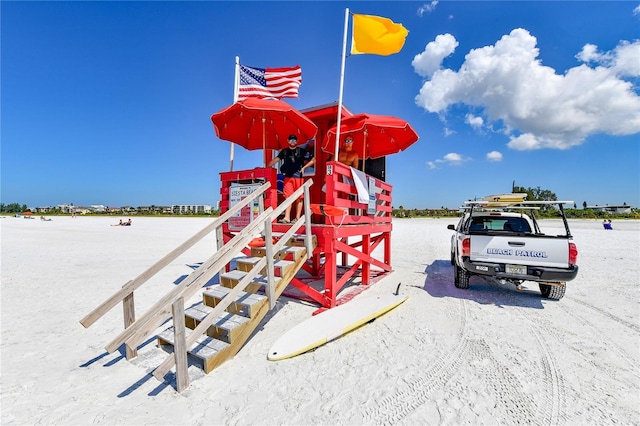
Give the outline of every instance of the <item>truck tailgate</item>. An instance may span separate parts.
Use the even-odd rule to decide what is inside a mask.
[[[548,236],[527,237],[509,236],[473,235],[471,239],[470,260],[475,261],[506,264],[513,264],[567,268],[569,253],[568,238]]]

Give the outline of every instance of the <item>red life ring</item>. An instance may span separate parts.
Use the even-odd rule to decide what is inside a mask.
[[[310,207],[313,213],[322,215],[327,216],[343,216],[347,214],[347,210],[343,208],[330,205],[326,204],[311,204]]]
[[[262,237],[256,237],[247,244],[251,247],[264,247],[266,243],[265,239]],[[274,237],[272,239],[272,244],[275,244],[279,239],[280,238]]]
[[[265,242],[264,238],[260,237],[256,237],[247,244],[251,247],[261,247],[265,246]]]

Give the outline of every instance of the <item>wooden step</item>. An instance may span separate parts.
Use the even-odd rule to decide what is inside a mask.
[[[247,272],[238,270],[234,270],[220,274],[220,285],[227,288],[233,288],[246,276]],[[263,286],[263,282],[254,279],[253,282],[248,284],[245,288],[245,292],[250,293],[257,293]]]
[[[283,260],[296,261],[306,254],[306,248],[302,246],[285,246],[282,251],[284,254]]]
[[[267,303],[267,297],[263,295],[244,292],[240,292],[237,298],[227,307],[226,311],[230,313],[244,316],[249,318],[253,318],[263,305]],[[225,296],[231,292],[231,289],[220,285],[216,285],[203,292],[203,298],[204,304],[211,307],[215,307]]]
[[[261,258],[251,257],[240,257],[236,259],[237,269],[240,272],[246,272],[251,271],[253,267]],[[290,260],[275,260],[274,263],[274,274],[276,277],[280,277],[286,274],[287,271],[293,266],[294,262]],[[266,267],[259,272],[259,274],[266,275],[267,274]],[[233,275],[228,275],[226,278],[234,279]],[[221,274],[221,283],[222,281],[222,276],[227,274]]]
[[[294,234],[287,243],[287,245],[294,246],[301,246],[301,247],[305,246],[306,239],[307,239],[305,234]],[[311,236],[311,247],[315,248],[317,245],[317,236],[313,234]]]
[[[207,331],[207,336],[224,341],[231,344],[238,334],[242,331],[242,327],[249,321],[249,318],[225,312],[217,317]],[[185,310],[185,324],[187,328],[194,329],[214,308],[200,303]]]
[[[236,259],[237,269],[239,271],[247,272],[251,271],[256,264],[264,258],[262,257],[255,257],[251,256],[253,257],[241,257]]]
[[[296,245],[286,245],[279,251],[274,255],[274,260],[290,260],[294,261],[298,259],[305,254],[305,247]],[[251,249],[251,257],[257,258],[266,257],[266,248],[255,248],[255,247]]]
[[[194,361],[198,363],[207,374],[215,368],[216,364],[214,360],[229,351],[230,344],[204,335],[199,337],[191,348],[189,348],[188,353]],[[158,345],[166,351],[169,346],[173,347],[175,343],[174,338],[174,329],[171,327],[158,334]],[[186,335],[189,336],[190,330],[186,328]]]
[[[226,288],[233,289],[247,273],[247,272],[235,270],[220,275],[220,285]],[[268,278],[264,275],[257,275],[245,288],[245,293],[251,293],[255,294],[264,289],[268,283]],[[275,277],[275,286],[280,281],[280,277]]]
[[[259,247],[252,247],[251,250],[251,256],[254,257],[265,257],[266,255],[266,248],[262,247],[258,248]],[[282,252],[284,251],[278,251],[280,252],[274,254],[274,259],[277,260],[283,259],[286,253]]]

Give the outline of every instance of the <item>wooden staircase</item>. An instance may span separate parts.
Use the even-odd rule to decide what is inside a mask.
[[[181,392],[189,386],[188,367],[189,358],[197,360],[207,373],[236,354],[250,337],[270,309],[275,307],[276,300],[312,254],[318,242],[311,232],[309,201],[309,187],[313,182],[309,180],[278,206],[264,208],[263,198],[266,190],[272,185],[268,181],[242,199],[210,224],[127,283],[79,321],[86,329],[120,303],[123,309],[124,329],[104,347],[109,354],[123,347],[128,360],[136,357],[138,348],[149,336],[157,336],[160,346],[173,351],[152,373],[160,381],[175,365],[177,391]],[[136,315],[135,291],[204,237],[212,232],[216,234],[217,250],[196,269],[178,284],[172,287],[141,315]],[[256,201],[260,214],[229,240],[224,243],[223,224]],[[275,239],[272,230],[272,223],[301,195],[305,201],[304,214],[290,225],[287,231]],[[267,244],[262,248],[251,248],[251,256],[242,257],[254,236],[259,233],[263,234]],[[185,304],[198,294],[218,273],[221,278],[219,284],[206,288],[202,296],[202,301],[185,308]],[[156,329],[171,318],[173,327],[158,334]],[[235,258],[237,267],[234,271],[223,273]]]
[[[251,248],[251,256],[236,258],[237,269],[220,274],[220,283],[206,289],[202,295],[203,301],[184,310],[187,337],[214,308],[224,302],[227,306],[224,312],[218,314],[202,336],[198,337],[193,345],[187,348],[188,357],[190,362],[201,367],[207,374],[224,362],[234,357],[249,339],[270,309],[268,297],[261,293],[266,291],[269,284],[266,267],[261,266],[260,260],[267,254],[265,248]],[[304,244],[304,236],[294,235],[274,256],[274,297],[279,297],[292,279],[304,264],[308,257],[307,250]],[[173,326],[158,334],[158,345],[168,352],[173,352],[175,333]],[[232,295],[232,290],[255,268],[261,268],[257,275],[245,286],[244,291]],[[315,236],[312,240],[312,247],[315,248],[316,243]]]

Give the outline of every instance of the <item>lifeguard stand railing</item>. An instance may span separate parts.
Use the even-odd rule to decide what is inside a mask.
[[[311,215],[311,233],[317,238],[317,246],[302,269],[307,273],[293,277],[286,295],[317,303],[324,307],[333,307],[340,303],[341,292],[351,286],[359,286],[362,290],[377,279],[392,271],[391,264],[392,196],[392,185],[368,175],[360,174],[360,180],[366,184],[366,194],[362,189],[358,191],[356,178],[351,168],[339,162],[329,161],[326,165],[326,173],[317,173],[313,178],[315,190],[310,191],[310,204],[322,204],[345,210],[346,214],[341,216]],[[277,170],[273,168],[257,168],[249,170],[221,172],[221,196],[220,209],[222,214],[232,205],[231,194],[233,185],[257,184],[270,181],[272,186],[264,193],[264,208],[275,207],[284,200],[277,189]],[[285,232],[290,225],[273,223],[273,232]],[[235,232],[225,225],[224,232],[225,240],[233,238]],[[320,287],[318,281],[324,282]]]

